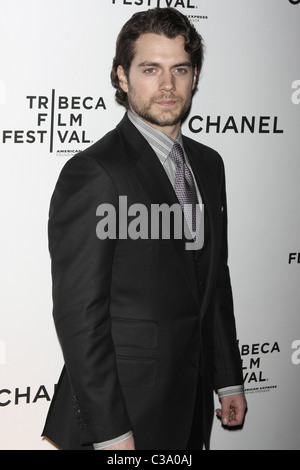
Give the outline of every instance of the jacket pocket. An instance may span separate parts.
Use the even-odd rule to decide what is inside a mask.
[[[112,319],[112,334],[115,347],[118,371],[119,378],[122,386],[127,387],[154,387],[156,383],[157,365],[158,326],[156,322],[149,320],[143,320],[114,317]]]

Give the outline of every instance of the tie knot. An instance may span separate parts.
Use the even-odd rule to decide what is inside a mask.
[[[171,150],[170,155],[170,156],[174,161],[176,165],[182,165],[184,162],[184,153],[182,147],[178,141],[175,141]]]

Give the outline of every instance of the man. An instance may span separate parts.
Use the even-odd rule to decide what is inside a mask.
[[[243,391],[241,362],[237,345],[230,282],[227,264],[226,201],[222,160],[215,151],[181,135],[180,126],[190,107],[202,64],[203,49],[201,38],[185,16],[172,8],[154,9],[136,14],[124,25],[118,39],[111,77],[118,102],[126,107],[127,112],[116,128],[91,147],[69,161],[63,169],[52,197],[49,222],[49,243],[52,260],[54,319],[64,355],[65,365],[51,405],[43,434],[64,449],[156,449],[176,450],[208,448],[213,414],[213,389],[218,390],[222,407],[216,412],[224,425],[233,426],[242,424],[246,407]],[[145,206],[150,212],[154,205],[178,205],[183,194],[186,198],[182,207],[198,207],[204,203],[204,242],[200,249],[187,249],[196,232],[189,226],[193,236],[176,237],[171,227],[170,237],[156,236],[124,236],[124,223],[134,220],[122,214],[123,196],[129,208]],[[100,229],[105,218],[99,219],[112,206],[118,215],[115,231],[108,227],[106,235]],[[150,235],[154,223],[150,220]]]

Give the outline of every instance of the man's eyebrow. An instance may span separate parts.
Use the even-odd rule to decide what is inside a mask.
[[[192,68],[192,63],[188,61],[187,61],[173,65],[173,67],[177,68],[180,67],[188,67]]]
[[[153,62],[148,62],[146,61],[139,64],[138,63],[138,67],[158,67],[162,67],[162,65],[161,63]],[[172,65],[172,68],[185,67],[192,67],[192,63],[188,61],[187,61]]]
[[[143,62],[139,64],[138,63],[138,67],[142,67],[149,66],[147,67],[154,66],[159,67],[162,65],[159,63],[154,62],[150,62],[144,61],[146,62]]]

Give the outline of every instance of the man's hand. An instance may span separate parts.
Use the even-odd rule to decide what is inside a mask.
[[[135,450],[134,438],[131,436],[123,441],[114,445],[100,449],[101,450]]]
[[[234,426],[238,426],[242,425],[247,407],[247,403],[244,394],[237,394],[233,395],[227,396],[220,398],[221,404],[221,409],[217,409],[216,412],[217,416],[221,419],[223,425],[232,427]]]

